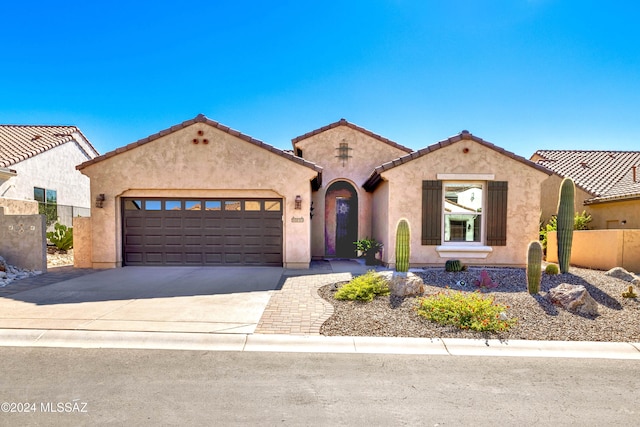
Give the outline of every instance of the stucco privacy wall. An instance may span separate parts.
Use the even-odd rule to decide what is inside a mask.
[[[56,190],[57,204],[89,208],[90,204],[89,189],[89,178],[81,174],[74,166],[93,158],[87,154],[88,146],[83,146],[75,141],[70,141],[10,166],[17,172],[17,176],[10,179],[0,186],[0,193],[9,198],[34,200],[34,187]]]
[[[74,264],[75,268],[92,268],[92,256],[91,233],[91,217],[74,217],[73,222]]]
[[[303,151],[303,158],[323,167],[323,186],[313,194],[314,210],[314,216],[312,222],[312,256],[317,257],[325,256],[324,238],[325,228],[325,221],[324,217],[326,192],[330,185],[337,181],[346,181],[352,184],[358,195],[358,238],[363,238],[372,235],[372,217],[379,213],[373,214],[371,209],[372,195],[364,190],[362,186],[376,166],[407,154],[406,151],[345,125],[332,128],[296,142],[295,146]],[[351,157],[345,160],[338,158],[339,143],[347,143],[349,149],[348,153]]]
[[[120,204],[121,197],[265,197],[283,198],[284,241],[283,254],[285,267],[294,268],[307,268],[310,261],[310,230],[308,216],[311,198],[311,180],[317,176],[317,172],[313,170],[203,122],[196,122],[145,143],[130,149],[123,148],[95,163],[84,166],[81,171],[91,178],[91,198],[104,193],[106,199],[102,208],[92,208],[91,234],[93,268],[114,268],[122,265],[121,209]],[[302,198],[302,210],[295,210],[295,198],[299,194]],[[304,222],[291,222],[293,216],[305,216]],[[207,144],[202,143],[194,144],[193,139],[208,140]]]
[[[0,207],[4,208],[5,215],[35,215],[39,213],[39,209],[38,202],[34,200],[25,200],[5,198],[0,198]]]
[[[640,273],[640,228],[631,230],[584,230],[574,231],[573,235],[571,257],[570,261],[572,265],[602,270],[608,270],[615,267],[622,267],[629,271]],[[548,232],[547,253],[547,261],[557,263],[558,259],[557,248],[557,232]]]
[[[3,207],[0,207],[0,255],[10,264],[26,269],[47,272],[46,251],[46,227],[44,215],[5,215]]]
[[[423,246],[421,240],[422,209],[421,194],[423,180],[438,180],[438,174],[455,174],[460,177],[454,181],[460,181],[472,174],[492,174],[495,181],[508,181],[507,228],[506,246],[493,246],[487,258],[465,258],[464,262],[470,264],[486,264],[512,266],[522,266],[526,264],[526,249],[529,242],[538,239],[538,226],[540,211],[540,185],[548,177],[546,173],[470,139],[463,139],[457,142],[444,146],[412,160],[383,172],[379,175],[389,184],[389,209],[386,236],[380,236],[387,249],[383,261],[391,266],[395,266],[395,229],[398,222],[404,218],[408,221],[411,232],[411,250],[410,263],[414,266],[443,264],[445,261],[436,250],[436,246]],[[488,209],[483,215],[491,215]]]

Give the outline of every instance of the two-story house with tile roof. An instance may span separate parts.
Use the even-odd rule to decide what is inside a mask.
[[[566,177],[572,178],[576,186],[575,211],[580,212],[585,211],[593,217],[588,227],[592,229],[640,229],[640,151],[622,151],[554,150],[539,150],[529,159],[548,170],[554,174],[542,185],[541,202],[542,220],[546,222],[557,213],[558,194],[561,181]]]
[[[77,127],[68,126],[0,125],[0,207],[4,208],[6,214],[20,214],[47,213],[49,221],[58,220],[71,226],[71,219],[77,215],[89,215],[91,203],[90,198],[89,179],[76,170],[75,166],[98,156],[98,152]]]

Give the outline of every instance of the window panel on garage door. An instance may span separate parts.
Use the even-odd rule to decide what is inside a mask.
[[[130,199],[123,199],[123,220],[124,264],[132,265],[282,265],[282,243],[283,233],[281,199]]]

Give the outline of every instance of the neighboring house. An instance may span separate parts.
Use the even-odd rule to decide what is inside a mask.
[[[450,258],[464,258],[467,264],[524,266],[528,241],[537,239],[541,184],[551,174],[546,169],[465,132],[417,152],[343,120],[295,138],[292,153],[280,150],[200,115],[195,118],[84,163],[77,168],[91,179],[92,198],[97,204],[82,234],[73,236],[88,248],[85,267],[109,268],[127,265],[279,265],[289,268],[307,268],[312,258],[354,257],[354,240],[373,237],[385,244],[381,261],[392,267],[395,263],[395,234],[398,221],[407,220],[411,229],[411,265],[440,265]]]
[[[90,214],[90,198],[89,179],[76,170],[76,166],[97,156],[98,152],[76,126],[0,125],[0,207],[5,207],[5,214],[30,214],[39,212],[47,215],[49,224],[58,220],[68,225],[72,225],[72,218],[79,215],[86,216]]]
[[[592,222],[588,224],[590,229],[640,229],[640,151],[592,151],[570,150],[538,150],[530,159],[554,174],[542,185],[541,204],[542,220],[546,223],[553,215],[557,214],[557,207],[560,183],[564,177],[571,177],[576,185],[575,212],[587,211],[592,217]]]

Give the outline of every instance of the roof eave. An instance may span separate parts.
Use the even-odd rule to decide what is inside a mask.
[[[224,132],[292,161],[313,170],[319,174],[322,172],[322,168],[314,163],[304,159],[265,143],[250,136],[237,131],[208,118],[202,114],[200,114],[194,118],[175,125],[122,147],[94,158],[76,166],[76,170],[82,170],[89,166],[93,165],[114,156],[125,152],[150,142],[197,123],[205,123]]]
[[[462,131],[461,133],[441,141],[388,162],[376,168],[375,172],[379,173],[396,167],[428,154],[462,140],[470,140],[482,145],[510,158],[511,158],[548,175],[551,176],[554,172],[527,159],[497,146],[491,143],[473,135],[467,131]]]
[[[621,195],[617,196],[599,197],[594,198],[585,200],[582,204],[586,205],[601,204],[611,202],[623,201],[640,200],[640,193],[636,193],[634,194]]]
[[[17,176],[17,171],[8,168],[2,167],[0,167],[0,179],[8,180],[9,179],[15,176]]]
[[[295,151],[297,143],[301,141],[329,130],[341,126],[346,126],[369,136],[393,147],[409,153],[413,152],[413,150],[369,130],[354,124],[343,118],[338,121],[301,135],[292,139],[292,146]]]

